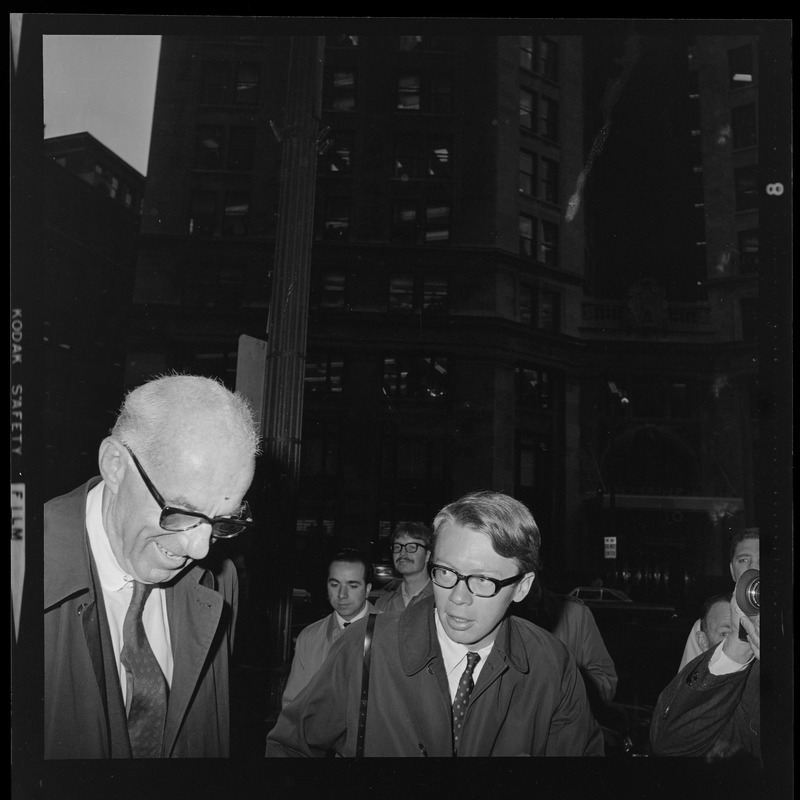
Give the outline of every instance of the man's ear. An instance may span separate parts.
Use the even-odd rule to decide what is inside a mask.
[[[736,577],[735,576],[733,563],[729,563],[729,568],[732,580],[736,581]]]
[[[512,596],[512,602],[521,602],[529,592],[533,584],[535,577],[535,572],[528,572],[517,585]]]
[[[114,437],[107,437],[100,443],[98,462],[101,476],[106,486],[112,493],[116,494],[127,469],[128,463],[123,447]]]
[[[703,653],[709,649],[709,643],[706,632],[699,630],[696,633],[697,642]]]

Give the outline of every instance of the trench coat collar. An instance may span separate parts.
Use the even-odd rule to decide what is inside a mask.
[[[96,476],[80,487],[52,501],[59,504],[57,524],[58,528],[57,534],[50,537],[44,545],[44,609],[50,608],[68,597],[90,591],[92,586],[90,571],[89,547],[85,524],[86,497],[89,491],[100,482],[101,478]]]
[[[442,659],[433,617],[436,599],[432,596],[408,606],[399,619],[400,660],[404,671],[409,676],[418,672],[435,659]],[[518,628],[511,618],[507,615],[500,625],[487,666],[493,662],[505,664],[521,673],[527,673],[530,669],[528,655]]]

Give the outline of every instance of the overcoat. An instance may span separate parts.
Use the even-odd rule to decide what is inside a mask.
[[[339,627],[333,612],[322,619],[308,625],[300,633],[297,639],[290,671],[282,697],[282,705],[285,706],[297,695],[323,663],[333,644],[345,631]],[[367,613],[377,611],[372,603],[367,602]]]
[[[385,588],[386,593],[377,598],[375,605],[378,610],[383,611],[387,611],[402,610],[406,608],[402,594],[402,580],[396,580],[389,583]],[[430,579],[427,584],[415,595],[409,600],[409,605],[413,604],[433,595],[433,583]]]
[[[709,662],[716,648],[713,647],[688,663],[660,694],[651,721],[651,742],[654,756],[701,756],[712,760],[716,757],[748,756],[761,759],[760,698],[760,659],[754,659],[741,671],[716,676],[709,671]]]
[[[603,739],[590,713],[585,690],[574,659],[559,640],[526,620],[511,616],[502,621],[493,648],[470,697],[459,747],[459,756],[603,756]],[[429,597],[402,610],[377,615],[372,645],[368,709],[366,719],[365,756],[391,757],[452,756],[451,699],[434,621],[434,597]],[[355,622],[333,646],[326,661],[296,699],[284,709],[267,738],[266,756],[324,756],[329,749],[346,758],[355,756],[361,688],[363,649],[366,618]]]
[[[89,546],[85,522],[86,493],[101,480],[96,477],[80,488],[46,503],[44,513],[44,757],[50,759],[131,758],[121,691],[100,587]],[[164,587],[174,666],[168,704],[163,757],[228,757],[230,745],[229,665],[238,601],[238,579],[233,562],[224,559],[214,570],[195,564]]]

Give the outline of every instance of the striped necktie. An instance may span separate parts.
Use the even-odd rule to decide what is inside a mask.
[[[126,704],[128,711],[128,731],[134,758],[161,757],[167,705],[168,689],[166,680],[147,639],[142,620],[142,611],[152,586],[134,581],[133,596],[123,624],[123,645],[121,653],[121,661],[126,670],[127,682]]]

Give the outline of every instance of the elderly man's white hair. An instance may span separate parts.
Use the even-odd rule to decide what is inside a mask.
[[[240,446],[246,456],[257,456],[260,451],[260,439],[252,408],[248,400],[237,392],[232,392],[218,380],[209,377],[181,374],[168,374],[154,379],[130,391],[124,400],[111,434],[136,451],[138,456],[154,464],[162,463],[166,441],[205,437]]]

